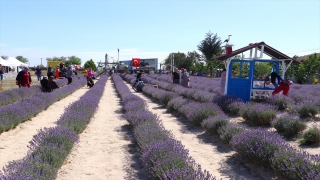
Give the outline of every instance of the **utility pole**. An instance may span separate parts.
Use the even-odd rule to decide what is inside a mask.
[[[41,69],[43,67],[42,63],[42,59],[44,58],[40,58],[41,60]]]
[[[118,63],[119,61],[119,47],[118,49]]]

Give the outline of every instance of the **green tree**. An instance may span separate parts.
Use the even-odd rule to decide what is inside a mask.
[[[266,62],[255,62],[254,74],[254,78],[258,78],[258,79],[266,77],[264,76],[269,76],[269,73],[270,75],[272,69],[272,65],[270,63]]]
[[[287,70],[285,74],[285,78],[287,78],[294,77],[297,72],[299,68],[300,63],[291,63],[291,64]],[[294,60],[298,60],[296,59],[300,56],[294,55],[293,58]]]
[[[170,65],[170,63],[172,55],[174,55],[174,66],[180,69],[183,68],[190,70],[191,66],[192,66],[194,61],[195,61],[194,56],[194,54],[192,53],[188,54],[191,56],[189,58],[186,54],[178,52],[179,53],[170,53],[168,57],[168,58],[165,59],[165,63],[169,69],[171,68]]]
[[[306,59],[302,61],[301,62],[299,66],[297,71],[294,76],[297,82],[300,83],[307,83],[310,78],[314,78],[319,76],[320,62],[320,56],[317,54],[315,53],[311,55]]]
[[[216,35],[218,34],[214,34],[209,31],[210,32],[206,33],[205,39],[200,42],[197,46],[199,51],[201,51],[205,58],[208,60],[212,59],[214,55],[216,56],[221,54],[222,53],[222,49],[221,46],[222,42],[220,38]]]
[[[82,62],[80,58],[75,56],[68,57],[68,60],[65,61],[65,64],[67,67],[71,65],[81,65]]]
[[[28,59],[23,57],[24,56],[17,56],[16,59],[19,60],[19,61],[27,64],[28,63]]]
[[[86,61],[84,65],[84,66],[86,69],[91,67],[95,72],[97,69],[97,68],[93,60],[91,59],[87,61]]]
[[[199,71],[204,69],[205,65],[204,67],[204,62],[195,62],[190,68],[191,71],[194,72],[199,72]]]

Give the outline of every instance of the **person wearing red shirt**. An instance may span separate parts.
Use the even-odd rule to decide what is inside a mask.
[[[29,69],[28,67],[24,67],[24,70],[20,71],[17,76],[16,79],[16,84],[20,87],[26,87],[30,88],[31,82],[32,82],[30,72],[29,74]]]

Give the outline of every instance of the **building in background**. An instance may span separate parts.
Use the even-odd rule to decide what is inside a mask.
[[[159,67],[158,62],[158,58],[149,58],[145,59],[140,59],[140,63],[144,61],[144,63],[145,61],[147,65],[148,64],[147,66],[151,69],[157,70],[159,69],[158,65]],[[132,59],[128,60],[121,60],[121,63],[125,64],[123,65],[128,65],[130,71],[131,68],[132,69],[136,69],[134,68],[136,67],[132,68]]]

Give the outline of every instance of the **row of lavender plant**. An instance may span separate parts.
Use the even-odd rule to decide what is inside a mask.
[[[70,152],[75,143],[77,143],[79,138],[77,134],[81,134],[98,108],[98,103],[104,91],[105,83],[107,82],[108,76],[103,75],[94,87],[89,90],[77,101],[71,104],[65,109],[64,113],[57,122],[58,126],[51,128],[46,128],[39,130],[38,134],[34,135],[32,140],[30,142],[29,148],[30,148],[26,157],[19,161],[15,161],[4,167],[2,173],[0,170],[0,179],[6,180],[35,179],[55,179],[57,175],[58,170],[62,165],[67,156]]]
[[[55,102],[62,99],[76,91],[78,89],[84,86],[86,82],[85,78],[80,78],[71,84],[67,86],[63,86],[62,88],[57,89],[50,93],[46,93],[40,92],[30,97],[25,98],[15,103],[0,107],[0,134],[4,132],[13,128],[19,124],[33,117],[48,107]]]
[[[229,122],[228,117],[222,115],[210,117],[202,122],[202,126],[210,132],[214,134],[218,134],[222,141],[228,143],[244,158],[248,158],[254,162],[269,166],[284,176],[293,179],[316,179],[320,177],[320,155],[311,155],[306,152],[296,149],[289,145],[279,134],[262,129],[250,130]],[[168,102],[168,109],[173,109],[179,112],[181,108],[191,101],[177,97]],[[142,88],[144,92],[161,101],[161,97],[165,90],[159,90],[149,86],[146,86]],[[131,78],[126,77],[129,82]],[[192,109],[189,110],[193,112]]]
[[[188,155],[188,150],[185,149],[181,142],[174,139],[172,133],[164,128],[160,120],[157,116],[146,109],[147,104],[144,100],[137,96],[132,94],[128,88],[123,82],[121,78],[117,75],[113,75],[116,90],[117,90],[121,97],[124,108],[126,113],[124,117],[133,125],[135,138],[137,139],[141,152],[142,152],[141,159],[144,166],[155,178],[160,179],[214,179],[207,170],[202,171],[200,165],[196,164],[194,160]]]
[[[37,96],[36,95],[41,93],[42,92],[41,85],[35,85],[28,88],[24,87],[12,89],[13,90],[6,90],[2,92],[0,92],[0,99],[1,99],[0,103],[0,107],[6,105],[11,104],[18,101],[23,100],[21,99],[33,96]],[[60,88],[68,84],[66,79],[60,79],[55,82],[59,85]],[[75,81],[79,78],[73,78],[73,81]]]
[[[293,84],[289,93],[289,97],[283,96],[277,96],[269,99],[268,103],[276,105],[279,110],[284,110],[286,109],[292,114],[298,113],[301,118],[308,117],[313,117],[320,112],[320,84],[314,85],[305,85]],[[215,78],[211,79],[200,77],[192,76],[191,78],[190,85],[192,89],[196,89],[201,90],[198,92],[206,96],[208,94],[200,91],[203,90],[217,94],[219,94],[220,83],[220,78]],[[161,81],[164,81],[171,84],[172,81],[171,76],[165,75],[157,75],[153,74],[148,76]],[[210,99],[206,98],[204,100],[210,101]],[[203,101],[203,98],[198,100]],[[166,87],[168,86],[163,86]]]
[[[168,83],[165,83],[170,82],[168,76],[163,76],[151,75],[158,79],[162,80],[166,82],[160,82],[146,77],[153,83],[159,84],[160,87],[168,90],[175,91],[186,97],[202,102],[212,101],[221,107],[224,112],[239,115],[251,124],[262,126],[271,125],[278,130],[276,131],[286,136],[291,136],[302,133],[303,140],[301,143],[311,144],[320,143],[320,131],[319,127],[312,127],[305,131],[304,131],[307,127],[304,117],[314,117],[319,112],[318,109],[319,105],[315,106],[315,101],[309,99],[303,100],[301,93],[293,92],[291,96],[287,97],[283,96],[276,96],[271,98],[265,103],[256,103],[254,102],[244,103],[238,99],[230,96],[226,96],[214,95],[208,92],[204,92],[203,90],[194,91],[190,91],[190,89]],[[308,93],[314,95],[320,92],[319,86],[297,85],[296,84],[292,86],[293,89],[309,89],[311,87],[319,91]],[[283,110],[287,108],[290,114],[276,118],[277,114],[277,110]],[[207,84],[204,82],[211,81],[206,78],[197,78],[200,80],[200,84]],[[301,100],[301,103],[290,103],[294,97],[297,101]],[[211,90],[205,89],[209,91]]]

